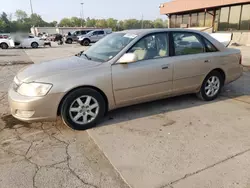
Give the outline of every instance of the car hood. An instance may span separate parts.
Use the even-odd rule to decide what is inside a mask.
[[[68,71],[78,69],[89,69],[93,67],[95,67],[101,64],[100,62],[91,61],[75,56],[63,59],[59,59],[31,65],[21,70],[17,75],[17,79],[21,81],[22,82],[30,82],[35,81],[41,78],[46,77],[53,75],[63,73],[61,72]]]

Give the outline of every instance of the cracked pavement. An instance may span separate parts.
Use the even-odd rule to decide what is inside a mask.
[[[86,132],[80,132],[74,131],[65,126],[59,119],[55,122],[24,123],[13,118],[9,112],[7,98],[7,90],[15,74],[25,65],[14,65],[10,66],[0,66],[0,155],[0,188],[56,188],[60,187],[67,188],[106,188],[117,187],[128,188],[127,184],[122,179],[98,147],[89,136]]]
[[[138,188],[200,188],[205,187],[210,188],[235,188],[250,187],[250,138],[249,134],[250,110],[250,69],[246,67],[243,77],[235,82],[225,87],[219,99],[211,102],[204,102],[191,95],[172,98],[120,109],[110,112],[101,124],[97,127],[87,131],[74,131],[65,126],[59,119],[55,122],[24,123],[13,118],[9,113],[6,93],[10,84],[18,70],[25,66],[21,64],[0,66],[0,182],[1,188],[43,188],[73,187],[80,188],[84,187],[91,188],[125,188],[129,187]],[[49,60],[77,52],[78,48],[70,47],[69,52],[61,55],[59,49],[47,49],[27,50],[28,57],[38,64],[41,60]],[[246,63],[250,59],[244,47],[243,59]],[[63,51],[68,51],[65,45]]]

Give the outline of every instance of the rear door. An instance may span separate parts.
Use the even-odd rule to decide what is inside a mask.
[[[197,33],[182,31],[184,32],[171,32],[170,37],[171,35],[171,40],[173,48],[173,56],[174,54],[173,61],[174,66],[173,81],[173,93],[178,94],[196,91],[201,85],[205,76],[206,76],[211,69],[212,61],[214,61],[214,55],[212,49],[210,53],[207,53],[207,48],[205,42],[205,38]],[[216,49],[213,50],[216,52]]]
[[[102,30],[101,29],[98,33],[98,35],[97,40],[98,40],[102,39],[105,35],[105,32]]]

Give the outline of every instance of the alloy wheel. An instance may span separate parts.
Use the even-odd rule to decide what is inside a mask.
[[[94,97],[86,95],[79,97],[72,102],[69,109],[69,113],[71,120],[75,123],[82,125],[90,123],[95,120],[99,112],[99,105],[97,101]]]
[[[211,76],[207,81],[205,87],[205,93],[208,97],[212,97],[216,95],[219,92],[221,83],[220,84],[220,79],[216,76]]]

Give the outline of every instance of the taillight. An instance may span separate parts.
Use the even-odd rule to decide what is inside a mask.
[[[241,66],[242,62],[242,55],[240,55],[239,65],[240,64]]]

